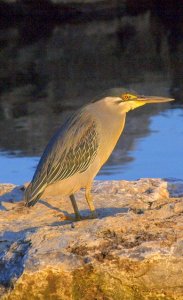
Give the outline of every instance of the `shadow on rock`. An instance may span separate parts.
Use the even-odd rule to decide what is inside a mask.
[[[12,203],[12,204],[20,202],[23,198],[23,190],[22,186],[16,186],[16,187],[0,196],[0,210],[5,210],[5,211],[9,210],[3,205],[3,202],[8,203]]]
[[[183,181],[182,179],[170,178],[165,178],[167,179],[163,179],[167,182],[167,189],[169,193],[169,196],[175,198],[179,198],[183,197]]]
[[[67,211],[62,210],[59,208],[55,206],[54,206],[47,202],[43,200],[39,200],[39,204],[40,203],[51,209],[59,212],[65,214],[63,215],[68,215]]]
[[[32,233],[36,231],[36,228],[30,228],[32,229],[28,229],[17,232],[9,231],[4,232],[2,236],[0,236],[0,286],[1,286],[5,288],[13,287],[13,283],[16,279],[20,277],[24,270],[25,261],[26,261],[27,254],[31,246],[31,243],[27,236],[30,232]]]
[[[128,207],[105,207],[107,208],[103,207],[105,208],[100,208],[96,209],[97,214],[99,219],[100,219],[110,216],[114,216],[118,214],[121,214],[128,213],[129,209]]]

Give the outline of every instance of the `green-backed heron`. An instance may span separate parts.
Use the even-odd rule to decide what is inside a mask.
[[[148,103],[156,103],[172,101],[173,99],[161,97],[153,97],[137,95],[136,93],[127,91],[120,88],[110,90],[107,94],[91,102],[76,112],[66,121],[64,125],[59,128],[48,144],[41,158],[31,182],[25,190],[25,196],[26,206],[32,206],[42,197],[52,195],[69,195],[77,219],[81,218],[74,196],[74,193],[80,190],[81,188],[85,188],[85,194],[87,202],[91,211],[91,217],[95,217],[96,215],[91,193],[91,188],[94,178],[111,154],[124,128],[126,116],[127,112]]]

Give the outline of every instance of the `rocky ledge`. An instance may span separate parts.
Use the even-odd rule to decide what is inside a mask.
[[[87,219],[77,222],[72,221],[72,207],[67,197],[57,197],[41,200],[31,209],[21,208],[19,203],[23,193],[22,188],[11,185],[0,185],[0,295],[1,299],[42,299],[83,300],[122,299],[126,300],[151,299],[183,299],[183,182],[157,179],[141,179],[133,182],[121,181],[95,181],[93,189],[94,199],[98,214],[98,219]],[[84,197],[84,191],[77,194],[77,201],[83,216],[87,216],[89,212]]]

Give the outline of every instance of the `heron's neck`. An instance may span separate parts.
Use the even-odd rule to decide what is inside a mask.
[[[121,134],[124,127],[126,115],[126,112],[122,113],[115,113],[117,112],[112,110],[107,107],[108,106],[102,105],[101,108],[99,102],[98,105],[93,104],[89,107],[88,112],[93,115],[93,116],[98,124],[99,128],[100,129],[104,132],[105,132],[104,136],[107,138],[111,138],[109,139],[113,141],[118,139]]]
[[[124,127],[125,123],[126,114],[122,115],[121,114],[120,118],[116,118],[112,119],[111,120],[110,122],[106,122],[101,124],[101,148],[101,152],[102,154],[101,159],[101,163],[104,164],[107,160],[111,154],[117,143],[120,137]]]
[[[99,140],[101,156],[100,155],[101,163],[102,164],[104,164],[112,152],[123,130],[125,123],[126,113],[122,114],[116,114],[110,110],[103,108],[101,111],[98,106],[98,109],[93,109],[95,108],[90,109],[90,112],[93,116],[95,118],[99,134]]]

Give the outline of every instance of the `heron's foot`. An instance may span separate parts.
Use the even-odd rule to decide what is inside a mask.
[[[76,222],[79,221],[90,219],[94,219],[98,217],[98,213],[97,215],[96,211],[92,211],[90,215],[86,216],[82,216],[79,214],[75,214],[75,217],[71,217],[70,215],[69,219]]]
[[[61,214],[57,215],[62,221],[70,221],[75,222],[76,221],[80,221],[84,219],[81,215],[77,215],[73,216],[69,215],[59,215]]]
[[[96,211],[91,211],[91,213],[86,217],[84,218],[87,219],[94,219],[98,218],[98,215]]]
[[[97,218],[98,216],[98,215],[94,210],[92,213],[87,216],[82,216],[79,214],[75,214],[75,216],[67,215],[62,215],[60,214],[56,216],[59,216],[62,221],[69,221],[76,222],[84,220],[93,219]]]
[[[96,211],[92,211],[90,215],[91,219],[99,218],[98,217],[98,213]]]
[[[80,214],[75,214],[75,216],[74,220],[76,221],[80,221],[84,219]]]
[[[80,215],[79,211],[76,213],[75,211],[75,216],[68,216],[68,220],[70,220],[74,222],[80,221],[84,219],[84,217]]]

